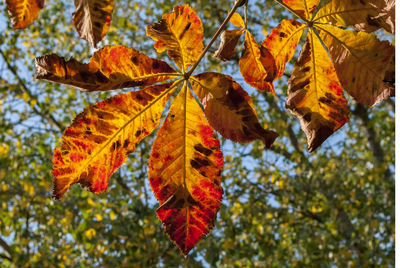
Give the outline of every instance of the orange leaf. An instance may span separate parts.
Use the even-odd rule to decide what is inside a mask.
[[[73,124],[66,129],[62,137],[62,145],[54,149],[53,168],[53,197],[57,199],[61,198],[71,185],[77,183],[93,192],[97,193],[107,189],[109,177],[126,161],[128,154],[134,150],[137,143],[147,136],[158,126],[164,106],[176,86],[168,84],[149,87],[135,92],[119,95],[98,103],[87,108],[74,119]]]
[[[245,81],[252,86],[260,90],[270,92],[274,94],[274,88],[271,82],[276,75],[276,70],[273,57],[272,56],[267,49],[262,46],[260,47],[254,39],[254,38],[249,31],[246,31],[244,47],[241,57],[239,61],[239,65],[240,71]],[[273,68],[266,70],[263,66],[270,66]]]
[[[193,97],[186,84],[173,102],[169,113],[154,142],[149,162],[149,175],[150,184],[160,205],[157,211],[157,215],[163,223],[167,234],[174,241],[185,256],[193,248],[200,238],[206,235],[213,227],[216,214],[219,209],[223,191],[221,185],[221,173],[223,165],[223,157],[220,149],[220,145],[197,102]]]
[[[366,0],[362,1],[356,0],[331,0],[324,5],[318,12],[313,20],[322,23],[330,23],[336,26],[345,27],[351,26],[360,31],[372,32],[382,27],[387,31],[394,34],[395,30],[395,0]]]
[[[73,22],[79,34],[80,38],[87,40],[89,42],[96,48],[96,44],[102,39],[108,30],[111,20],[111,16],[113,11],[114,5],[114,0],[74,0],[75,4],[76,10],[73,14]]]
[[[12,25],[14,29],[20,29],[25,28],[35,20],[38,16],[40,11],[44,6],[44,0],[6,0],[7,8],[11,21]]]
[[[237,27],[244,28],[245,26],[244,22],[241,16],[236,12],[235,12],[230,19],[230,21],[233,25]]]
[[[273,57],[275,61],[269,61],[269,64],[274,64],[274,66],[263,65],[265,69],[269,70],[275,67],[277,70],[276,75],[273,80],[280,78],[283,74],[285,69],[285,65],[293,56],[295,52],[297,46],[302,35],[302,33],[306,26],[300,23],[295,20],[283,20],[276,28],[272,29],[271,33],[266,37],[262,44],[263,47],[267,48],[270,53]]]
[[[284,3],[291,8],[301,17],[305,19],[310,20],[312,17],[313,12],[316,10],[320,2],[320,0],[283,0]]]
[[[37,74],[36,78],[74,86],[84,91],[103,91],[138,86],[146,86],[169,79],[176,73],[168,64],[160,60],[150,58],[134,49],[121,46],[107,46],[94,53],[88,65],[84,64],[72,59],[67,61],[63,58],[53,54],[40,57],[35,60]]]
[[[217,73],[208,72],[197,75],[191,78],[193,89],[196,94],[204,106],[204,111],[211,126],[216,130],[224,137],[236,142],[240,142],[245,143],[250,142],[256,139],[261,139],[267,148],[270,148],[273,142],[279,135],[273,131],[265,130],[260,124],[253,106],[252,100],[245,90],[229,76]]]
[[[334,68],[327,53],[318,38],[311,30],[308,34],[306,42],[295,65],[293,73],[289,81],[288,96],[286,103],[286,107],[293,114],[299,118],[302,130],[306,133],[308,142],[308,148],[310,152],[314,151],[319,146],[333,133],[348,121],[348,115],[349,111],[348,106]]]
[[[187,5],[180,6],[175,6],[172,13],[164,14],[162,19],[156,23],[147,26],[146,31],[147,35],[151,37],[155,41],[154,48],[160,53],[166,50],[168,51],[168,55],[172,58],[179,68],[186,72],[188,66],[193,65],[197,60],[201,54],[203,49],[203,27],[200,19],[192,8]]]
[[[337,73],[342,85],[350,95],[356,99],[359,103],[371,106],[375,105],[395,94],[394,85],[390,81],[386,81],[388,75],[387,71],[391,69],[391,65],[395,52],[394,47],[387,41],[380,41],[375,35],[363,32],[356,32],[340,29],[336,27],[328,25],[317,25],[317,29],[321,30],[320,37],[328,48]],[[392,70],[392,76],[394,76],[394,70]]]
[[[221,37],[221,41],[220,45],[218,49],[214,54],[213,57],[214,57],[222,61],[226,61],[230,60],[235,53],[236,51],[236,46],[240,38],[244,31],[244,29],[239,29],[237,30],[226,30],[222,32]]]

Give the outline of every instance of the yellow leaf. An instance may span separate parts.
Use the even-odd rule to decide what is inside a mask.
[[[94,207],[96,205],[91,198],[88,198],[87,201],[89,205],[89,206]]]
[[[276,75],[276,68],[274,63],[274,59],[267,49],[262,46],[260,47],[257,43],[254,38],[249,31],[246,31],[245,38],[244,48],[241,57],[239,61],[239,65],[240,71],[245,81],[252,86],[260,90],[270,92],[274,94],[274,88],[271,82]],[[263,65],[267,66],[271,66],[272,68],[266,70]]]
[[[343,27],[353,27],[360,31],[372,32],[382,27],[389,32],[394,33],[394,21],[395,17],[394,14],[395,0],[368,0],[364,1],[354,0],[331,0],[326,3],[318,12],[313,20],[322,23],[330,23],[333,25]]]
[[[275,139],[279,135],[273,131],[265,130],[260,124],[257,117],[256,112],[253,107],[252,99],[241,86],[230,77],[219,73],[206,72],[192,77],[190,80],[194,91],[199,98],[203,105],[207,119],[211,126],[216,130],[225,138],[231,139],[232,141],[245,143],[250,142],[256,139],[261,139],[267,148],[270,148]]]
[[[114,213],[115,212],[111,210],[110,213],[110,219],[113,220],[118,216]]]
[[[95,217],[97,221],[102,221],[103,217],[101,214],[95,214]]]
[[[25,28],[35,20],[38,16],[40,11],[44,5],[45,0],[6,0],[7,8],[11,21],[12,25],[14,29],[20,29]]]
[[[305,19],[310,20],[314,11],[315,11],[319,4],[320,0],[283,0],[283,4],[284,3],[295,11],[296,14]]]
[[[162,19],[156,23],[147,26],[146,30],[146,34],[156,41],[154,45],[155,49],[160,53],[167,50],[168,54],[182,71],[186,71],[189,66],[194,64],[202,53],[203,47],[203,27],[200,19],[192,8],[187,5],[183,5],[181,6],[175,6],[172,13],[164,14]]]
[[[176,83],[149,87],[143,89],[139,91],[119,95],[98,103],[87,108],[74,119],[73,124],[66,129],[62,137],[64,143],[54,150],[53,165],[53,198],[60,199],[69,188],[71,184],[78,183],[84,187],[88,187],[90,191],[97,193],[107,189],[109,177],[126,161],[128,154],[134,150],[137,143],[150,134],[158,126],[164,106],[176,87]]]
[[[267,48],[269,52],[273,57],[274,61],[267,62],[274,65],[272,66],[268,66],[264,65],[265,70],[276,68],[276,74],[272,79],[270,78],[269,82],[275,80],[279,78],[283,75],[285,69],[285,65],[293,56],[295,52],[297,46],[304,30],[306,26],[300,23],[295,20],[283,20],[280,24],[272,30],[270,34],[266,37],[262,44],[263,47]]]
[[[207,234],[213,226],[216,214],[219,209],[223,191],[221,185],[221,173],[223,165],[223,157],[220,149],[220,144],[211,127],[205,118],[201,109],[192,95],[186,82],[184,87],[174,100],[168,115],[157,135],[156,139],[153,144],[149,164],[149,175],[150,184],[160,205],[157,211],[157,215],[163,223],[167,234],[176,244],[184,255],[187,255],[201,237]]]
[[[0,156],[6,156],[9,152],[9,145],[4,143],[3,143],[1,144],[0,145]]]
[[[76,28],[80,38],[87,40],[89,42],[96,48],[96,44],[102,39],[108,30],[111,20],[111,16],[113,11],[114,5],[114,0],[74,0],[75,4],[76,10],[73,14],[73,22]]]
[[[395,94],[394,84],[387,82],[388,70],[394,73],[394,69],[390,69],[392,60],[394,62],[395,52],[394,47],[387,41],[380,41],[375,35],[363,32],[356,32],[340,29],[336,27],[328,25],[319,25],[315,27],[320,30],[320,37],[328,48],[338,76],[341,83],[345,90],[360,103],[371,106],[375,105]]]
[[[96,51],[88,64],[84,64],[72,59],[67,61],[63,58],[53,54],[40,57],[35,60],[37,76],[36,78],[74,86],[84,91],[102,91],[139,86],[146,86],[169,79],[176,73],[168,64],[163,61],[151,58],[134,49],[129,48],[122,46],[107,46],[97,51]]]
[[[30,102],[30,106],[33,108],[37,103],[37,100],[35,99],[34,99]]]
[[[299,118],[303,131],[307,134],[308,148],[310,152],[314,151],[326,139],[349,120],[348,116],[349,112],[348,106],[334,68],[327,53],[319,40],[311,30],[307,36],[307,40],[295,65],[293,73],[289,81],[288,94],[286,105],[290,112]]]
[[[244,28],[245,26],[244,22],[241,16],[236,12],[235,12],[230,19],[230,21],[234,26]]]
[[[28,102],[30,98],[28,94],[29,93],[23,92],[22,97],[22,99],[26,102]]]
[[[85,231],[85,236],[88,237],[89,241],[90,240],[96,235],[96,231],[92,228],[89,229]]]

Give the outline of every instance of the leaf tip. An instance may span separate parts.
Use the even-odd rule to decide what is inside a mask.
[[[266,130],[264,135],[261,138],[266,148],[269,149],[273,146],[272,145],[276,139],[278,136],[279,138],[279,134],[275,132],[270,130]]]

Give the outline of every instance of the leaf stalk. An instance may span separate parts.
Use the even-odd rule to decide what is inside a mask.
[[[202,52],[202,53],[198,59],[195,63],[184,75],[185,80],[188,80],[189,78],[197,67],[202,59],[221,33],[239,6],[243,5],[243,4],[241,0],[236,0],[235,4],[223,22],[206,47]]]

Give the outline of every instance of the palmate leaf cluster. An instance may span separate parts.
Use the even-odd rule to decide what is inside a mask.
[[[78,182],[96,192],[103,190],[107,187],[108,182],[108,178],[122,163],[126,158],[126,154],[132,151],[139,140],[150,133],[157,125],[161,117],[162,107],[161,103],[165,104],[167,99],[175,89],[179,81],[180,74],[185,73],[188,69],[187,67],[194,63],[184,58],[186,54],[180,55],[175,52],[172,39],[164,43],[165,36],[161,36],[163,40],[156,40],[155,48],[160,51],[166,48],[170,56],[181,70],[174,71],[171,67],[162,67],[158,64],[154,65],[154,62],[160,63],[159,60],[151,59],[135,50],[122,47],[106,47],[96,52],[89,64],[85,65],[73,60],[67,61],[54,55],[38,59],[38,73],[40,77],[58,82],[69,83],[75,86],[91,91],[94,89],[85,87],[85,82],[89,87],[94,86],[95,90],[106,90],[124,87],[143,86],[170,79],[173,77],[178,77],[175,83],[163,84],[159,86],[153,86],[134,92],[119,96],[97,104],[88,108],[74,120],[74,122],[64,133],[64,144],[57,149],[54,156],[55,194],[56,196],[58,191],[64,192],[68,188],[70,184]],[[160,129],[160,139],[164,142],[155,142],[150,158],[150,169],[149,174],[152,174],[152,167],[154,167],[154,174],[159,175],[165,170],[156,170],[161,169],[170,161],[181,158],[179,154],[168,154],[172,151],[162,146],[181,137],[187,137],[186,141],[192,145],[193,149],[189,149],[185,144],[182,149],[177,149],[184,151],[184,159],[181,168],[191,165],[191,169],[180,171],[180,172],[189,174],[193,169],[197,170],[196,176],[200,176],[211,179],[209,180],[217,186],[211,186],[207,192],[208,196],[210,196],[215,187],[219,187],[219,175],[217,175],[217,183],[210,178],[222,172],[214,169],[220,167],[218,156],[220,153],[212,131],[203,127],[207,125],[207,121],[202,122],[201,118],[193,120],[187,115],[188,110],[193,109],[198,104],[192,100],[190,91],[187,82],[182,81],[183,88],[175,99],[176,105],[172,104],[170,115],[162,125],[166,125]],[[263,139],[265,133],[260,126],[254,128],[254,124],[259,124],[252,103],[247,94],[240,86],[230,78],[225,75],[221,75],[214,73],[205,73],[195,76],[189,80],[191,86],[203,105],[204,112],[210,124],[225,137],[242,142],[247,142],[259,138]],[[166,224],[166,228],[172,239],[176,241],[180,239],[174,238],[173,233],[177,228],[173,226],[174,222],[181,222],[179,213],[189,208],[193,209],[200,204],[204,207],[204,200],[195,199],[193,193],[194,189],[183,180],[178,178],[171,181],[172,176],[165,178],[154,176],[150,176],[151,184],[160,202],[161,206],[158,212],[159,216]],[[121,123],[123,127],[129,126],[125,122],[134,122],[138,117],[143,123],[143,118],[150,118],[144,121],[155,125],[152,126],[144,125],[139,129],[136,124],[132,124],[133,129],[121,131],[116,131],[122,135],[114,140],[106,141],[106,146],[102,146],[101,150],[107,147],[107,157],[100,157],[105,164],[94,162],[83,168],[88,168],[74,179],[68,176],[64,176],[59,177],[57,172],[61,169],[71,167],[69,163],[65,164],[65,156],[71,164],[73,162],[80,163],[87,155],[80,155],[71,149],[73,141],[85,140],[78,135],[85,135],[88,137],[94,133],[104,137],[118,137],[112,133],[106,133],[114,128],[119,129],[117,122]],[[305,47],[299,57],[299,68],[306,68],[309,70],[316,66],[324,68],[320,75],[326,74],[323,64],[317,64],[311,65],[309,69],[303,59],[307,59],[307,43],[310,51],[320,51],[317,53],[326,53],[323,47],[316,48],[311,46],[315,37],[311,31],[308,38]],[[198,139],[198,135],[191,137],[189,131],[189,127],[176,137],[173,137],[174,131],[164,136],[161,131],[168,133],[169,129],[177,130],[177,125],[185,128],[186,120],[202,123],[195,132],[204,134],[205,138]],[[232,124],[223,125],[228,123],[217,117],[213,119],[213,115],[221,113],[226,116],[236,108],[237,112],[232,114],[233,120],[241,120],[250,126],[250,132],[246,131],[243,124],[231,129],[225,129]],[[325,121],[319,118],[308,123],[307,117],[315,119],[314,115],[307,115],[310,113],[302,111],[299,117],[304,118],[307,122],[302,124],[303,129],[321,129],[320,124],[324,125]],[[262,46],[253,43],[249,32],[246,30],[245,48],[242,54],[247,56],[246,47],[252,46],[262,51]],[[150,106],[157,105],[161,111],[147,115],[143,113],[140,107],[145,107],[150,102]],[[140,58],[139,64],[148,62],[151,67],[149,71],[141,65],[137,73],[132,63],[135,65],[134,54]],[[161,184],[165,186],[173,185],[176,188],[166,190],[162,193],[156,193],[165,188],[157,188],[160,183],[155,181],[159,179],[167,180],[167,185],[161,180]],[[190,232],[189,227],[192,223],[196,227],[201,226],[199,222],[183,224],[188,230],[185,235],[192,238],[197,235]],[[74,149],[79,148],[80,153],[86,152],[94,150],[85,146],[89,144],[82,145],[75,142]],[[193,242],[186,238],[184,244],[180,246],[185,255],[192,245],[188,244]],[[319,83],[314,75],[311,79],[311,85],[316,84],[316,88],[324,87],[323,83]],[[267,70],[265,60],[250,55],[253,61],[261,60],[261,67]],[[124,59],[128,59],[126,70],[116,70],[115,66],[120,67]],[[296,68],[289,88],[289,99],[290,97],[291,85],[296,86]],[[136,105],[140,106],[133,110],[139,111],[140,117],[135,114],[129,116],[129,112]],[[104,166],[107,170],[91,170],[90,165],[97,166]],[[323,63],[330,61],[323,55],[315,58]],[[171,211],[176,214],[167,217],[163,215],[163,210]],[[262,82],[271,83],[276,77],[269,78],[263,77]],[[268,62],[277,69],[278,58]],[[340,112],[335,112],[345,117],[346,108],[341,108]],[[218,194],[210,199],[219,203],[220,197]],[[164,156],[166,160],[155,160],[157,154]],[[210,223],[215,214],[205,218],[210,220],[206,229],[210,228]],[[175,166],[171,166],[170,170],[173,175],[177,173]],[[240,101],[230,105],[226,105],[234,100],[236,101],[239,94]],[[149,28],[155,28],[155,31],[160,31],[160,24]],[[329,129],[337,130],[341,125],[332,127],[328,124]],[[349,119],[344,119],[334,121],[342,124]],[[310,134],[315,139],[321,139],[320,135]],[[385,58],[389,63],[393,54],[390,54]],[[248,118],[248,116],[255,118],[248,122],[242,118]],[[212,206],[213,210],[218,209],[219,204]],[[327,79],[337,82],[337,77]],[[133,105],[128,105],[128,100],[133,100]],[[283,66],[291,58],[287,57],[286,61],[283,61]],[[69,173],[64,170],[62,170],[62,176]],[[96,158],[90,156],[88,163]],[[299,111],[302,107],[295,107],[294,110]],[[197,110],[194,114],[201,114],[201,110]],[[103,144],[100,142],[94,142],[92,145]],[[331,107],[337,108],[337,103],[334,103]],[[311,103],[310,106],[315,108],[315,103]],[[115,119],[117,113],[123,113]],[[239,64],[241,71],[244,64]],[[328,116],[332,117],[332,113],[327,112]],[[150,81],[155,78],[160,79],[157,81]],[[273,54],[271,47],[268,53]],[[310,147],[314,150],[317,145],[315,145]],[[245,72],[243,72],[246,80],[248,80]],[[132,140],[134,132],[136,140]],[[129,108],[123,108],[124,103]],[[337,91],[338,86],[332,87]],[[196,180],[193,184],[201,183]],[[126,116],[133,119],[126,120]],[[336,94],[342,95],[344,93],[340,92]],[[304,79],[299,81],[304,84]],[[181,107],[186,107],[182,112]],[[308,144],[313,144],[312,139]],[[277,27],[283,27],[284,23]],[[378,83],[372,83],[374,87]],[[107,122],[113,123],[107,126]],[[95,137],[89,140],[95,141]],[[267,145],[269,139],[265,139]],[[193,218],[201,218],[201,216],[197,216]],[[209,232],[204,229],[203,233]],[[242,56],[241,61],[246,58]],[[159,168],[155,166],[162,164]],[[208,189],[204,184],[203,188]],[[201,43],[196,40],[196,44]],[[81,71],[85,75],[80,75]],[[222,92],[226,94],[218,95]],[[180,148],[177,144],[175,148]],[[182,174],[185,179],[186,174]],[[215,90],[213,93],[210,88]],[[57,184],[62,185],[58,188]],[[183,7],[177,7],[178,10]],[[300,70],[301,74],[305,72]],[[189,182],[190,176],[187,176]],[[200,48],[197,53],[201,52]],[[103,89],[99,88],[104,85]],[[196,51],[192,49],[189,51]],[[213,159],[215,155],[217,158]],[[181,187],[178,185],[185,185]]]

